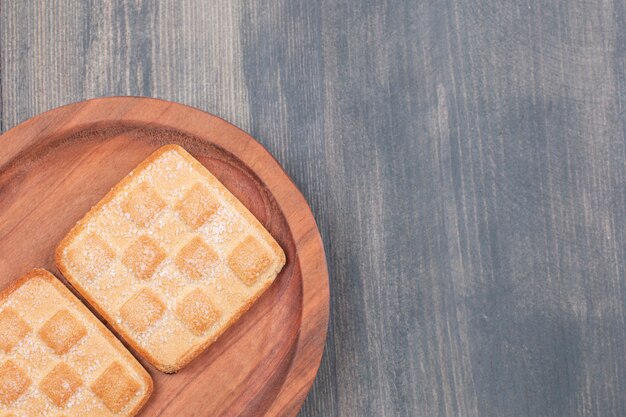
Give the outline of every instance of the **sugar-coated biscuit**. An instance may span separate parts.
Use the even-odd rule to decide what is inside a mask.
[[[68,280],[116,330],[131,346],[157,368],[169,373],[178,371],[205,349],[236,321],[271,284],[285,264],[285,254],[276,241],[254,216],[199,162],[178,145],[168,145],[158,149],[118,184],[80,220],[59,245],[56,254],[57,265]]]
[[[147,401],[152,391],[152,379],[137,361],[101,322],[55,277],[47,271],[36,269],[13,283],[0,294],[0,415],[35,416],[63,415],[68,417],[75,416],[134,416]],[[114,379],[109,375],[115,370]]]

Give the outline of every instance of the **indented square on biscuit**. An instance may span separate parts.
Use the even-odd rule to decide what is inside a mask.
[[[232,250],[228,258],[228,263],[230,267],[241,280],[248,286],[254,285],[260,276],[266,272],[271,263],[271,255],[267,249],[253,236],[248,236]]]
[[[49,319],[39,331],[39,336],[56,354],[60,355],[67,352],[81,339],[88,333],[83,325],[66,310],[60,310],[50,319]]]
[[[118,362],[113,362],[91,385],[91,390],[101,399],[108,409],[115,413],[120,412],[130,401],[135,395],[140,388],[139,383],[134,380]]]
[[[5,353],[9,353],[31,330],[28,324],[11,308],[5,308],[0,314],[0,347]]]
[[[215,197],[207,187],[197,182],[176,205],[176,210],[184,221],[193,229],[197,229],[209,220],[217,211],[219,207],[219,203]]]
[[[0,365],[0,403],[6,405],[10,405],[22,395],[30,385],[31,381],[27,374],[14,362],[9,360]]]
[[[52,369],[42,380],[39,385],[40,389],[45,393],[56,406],[63,407],[82,384],[82,380],[79,376],[70,366],[65,363],[61,362]]]
[[[211,268],[219,258],[217,253],[202,239],[196,236],[182,248],[176,257],[175,261],[176,265],[180,270],[188,275],[192,279],[197,280],[202,278]]]
[[[89,279],[93,279],[109,268],[115,257],[115,253],[105,241],[99,236],[95,234],[91,234],[83,238],[81,242],[69,250],[68,255],[68,259],[73,266],[77,268],[80,273]]]
[[[207,292],[200,289],[194,289],[179,301],[175,310],[176,315],[189,329],[193,333],[199,336],[204,333],[219,320],[221,314],[220,310],[216,306]]]
[[[156,270],[158,266],[165,258],[165,253],[154,239],[144,235],[126,249],[123,255],[122,260],[123,264],[131,270],[139,278],[143,280],[150,279]]]
[[[147,227],[158,215],[166,206],[165,202],[153,188],[143,182],[135,190],[131,191],[129,196],[123,204],[123,210],[130,215],[134,222],[143,227]]]
[[[120,309],[120,315],[125,324],[133,330],[137,332],[143,332],[157,322],[163,314],[165,310],[165,305],[153,291],[147,288],[143,288],[126,302]]]

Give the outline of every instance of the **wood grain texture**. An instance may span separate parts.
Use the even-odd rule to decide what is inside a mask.
[[[295,416],[313,382],[321,359],[328,325],[329,305],[328,276],[321,237],[306,201],[273,157],[246,133],[221,119],[187,106],[149,98],[115,97],[95,99],[61,107],[41,114],[15,127],[0,137],[10,145],[0,150],[0,288],[4,288],[35,265],[50,269],[80,292],[79,296],[110,324],[111,314],[97,307],[97,299],[84,292],[54,254],[64,236],[91,207],[109,197],[104,195],[140,163],[167,144],[181,145],[215,176],[252,214],[240,214],[260,221],[284,251],[287,261],[274,281],[214,343],[172,376],[158,372],[154,357],[135,345],[117,325],[109,326],[150,372],[155,382],[155,391],[140,415],[149,416],[211,415],[216,416]]]
[[[625,305],[626,118],[626,7],[621,0],[471,0],[255,1],[213,2],[197,1],[56,2],[53,8],[34,1],[4,1],[0,1],[0,68],[3,130],[56,105],[98,95],[142,94],[185,102],[226,118],[255,136],[277,157],[310,202],[325,241],[331,277],[332,311],[326,353],[315,386],[302,410],[301,416],[622,416],[626,414]]]

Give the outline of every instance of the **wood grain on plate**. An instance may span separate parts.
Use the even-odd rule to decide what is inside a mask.
[[[212,415],[293,415],[297,413],[314,379],[322,354],[327,329],[329,300],[328,277],[322,244],[314,219],[303,197],[279,165],[264,148],[243,131],[216,117],[186,106],[153,99],[120,97],[91,100],[59,108],[30,119],[4,134],[0,162],[0,288],[34,267],[46,267],[59,275],[53,263],[54,248],[73,224],[114,185],[155,149],[166,143],[176,143],[183,146],[210,170],[253,212],[283,247],[287,256],[287,264],[273,285],[241,320],[204,353],[178,374],[165,375],[144,364],[155,379],[155,392],[141,415],[151,416]]]

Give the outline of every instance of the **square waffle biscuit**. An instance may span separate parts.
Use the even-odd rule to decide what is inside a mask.
[[[152,379],[137,361],[100,321],[58,280],[46,270],[34,270],[10,286],[0,294],[0,415],[27,416],[134,416],[148,399],[152,391]]]
[[[264,227],[206,168],[179,146],[168,145],[158,149],[109,192],[70,232],[57,248],[56,262],[63,274],[118,332],[127,342],[159,370],[169,373],[178,371],[204,350],[238,319],[271,284],[286,262],[284,252]]]

